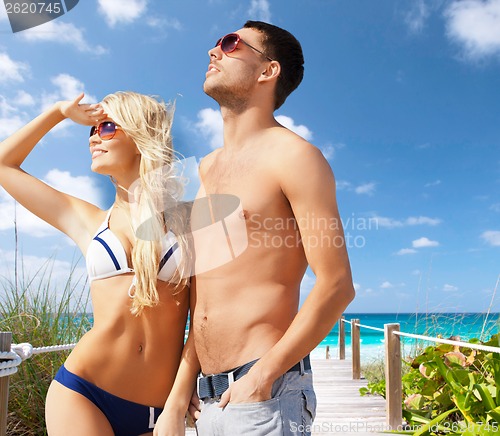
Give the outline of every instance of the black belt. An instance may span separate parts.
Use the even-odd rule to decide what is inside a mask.
[[[231,383],[237,380],[246,374],[247,374],[251,367],[256,363],[258,359],[249,362],[230,371],[213,375],[205,376],[198,378],[198,394],[200,399],[202,400],[218,398],[227,390]],[[286,372],[290,372],[297,371],[302,372],[311,369],[309,354],[307,356],[296,364]]]

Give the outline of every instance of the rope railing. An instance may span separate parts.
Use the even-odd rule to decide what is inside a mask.
[[[22,362],[22,358],[14,351],[8,352],[0,352],[0,378],[12,375],[17,372],[17,366]]]
[[[11,344],[12,333],[0,332],[0,411],[0,436],[6,435],[6,430],[8,403],[9,377],[18,371],[18,366],[25,360],[30,358],[34,355],[50,352],[69,350],[75,347],[76,343],[39,347],[33,347],[30,343]]]
[[[384,329],[368,325],[361,324],[359,319],[346,320],[343,315],[338,323],[339,331],[338,341],[339,345],[339,359],[345,359],[345,324],[351,324],[352,374],[354,380],[361,378],[361,353],[360,348],[361,344],[360,329],[362,328],[384,333],[384,361],[386,385],[386,422],[390,428],[398,428],[402,423],[402,406],[401,401],[402,395],[402,372],[401,337],[451,345],[453,346],[496,353],[500,353],[500,347],[496,347],[457,340],[440,338],[416,334],[401,332],[399,323],[385,324]],[[329,354],[327,351],[327,359]]]
[[[384,329],[376,327],[374,327],[357,323],[356,324],[357,326],[371,330],[375,331],[384,332]]]
[[[33,348],[35,347],[28,343],[22,343],[20,344],[13,344],[11,347],[11,351],[4,351],[0,352],[0,378],[12,375],[17,372],[17,367],[25,360],[32,357],[34,355],[50,352],[63,351],[71,349],[75,347],[76,343]]]
[[[426,341],[446,344],[456,346],[479,350],[496,353],[500,353],[500,348],[498,347],[489,346],[485,345],[453,340],[448,339],[438,338],[421,335],[413,334],[398,331],[393,334],[405,337],[423,340]]]

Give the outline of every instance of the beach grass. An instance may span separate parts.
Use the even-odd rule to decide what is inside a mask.
[[[74,343],[91,327],[91,319],[87,314],[89,296],[84,278],[75,277],[76,262],[70,269],[66,280],[55,282],[53,278],[53,259],[49,259],[46,263],[31,275],[15,274],[14,278],[0,278],[0,331],[12,332],[12,340],[13,344],[28,343],[35,347],[42,347]],[[67,357],[69,350],[37,354],[22,362],[18,368],[18,372],[10,377],[7,434],[13,436],[25,436],[46,435],[44,412],[46,393],[55,373]]]

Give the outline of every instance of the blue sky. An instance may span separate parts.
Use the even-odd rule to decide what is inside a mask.
[[[204,1],[134,0],[82,0],[74,9],[54,21],[13,35],[4,7],[0,5],[0,140],[6,137],[54,101],[72,98],[83,90],[93,102],[116,90],[131,90],[175,100],[174,145],[184,156],[200,158],[221,144],[221,120],[217,105],[202,92],[209,50],[220,36],[240,28],[247,19],[260,19],[288,29],[301,41],[306,59],[304,81],[277,113],[280,121],[319,147],[330,163],[337,178],[339,206],[346,233],[357,296],[348,312],[486,311],[493,300],[492,310],[500,311],[500,296],[494,297],[500,267],[500,0],[425,1],[287,0]],[[112,186],[107,179],[89,172],[88,128],[65,122],[43,139],[23,167],[57,188],[85,198],[106,209],[112,202]],[[19,245],[28,276],[49,256],[55,256],[53,276],[64,277],[79,254],[72,242],[17,206]],[[14,203],[0,190],[0,273],[7,276],[13,272],[14,246]],[[304,298],[315,281],[309,270],[301,286]],[[78,263],[77,274],[84,274],[83,262]]]

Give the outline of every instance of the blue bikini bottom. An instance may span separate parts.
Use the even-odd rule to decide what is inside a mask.
[[[56,375],[54,379],[69,389],[79,393],[87,398],[99,408],[109,421],[116,436],[136,436],[152,432],[156,421],[163,409],[146,406],[123,399],[109,393],[66,369],[63,364]]]

